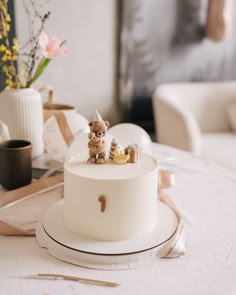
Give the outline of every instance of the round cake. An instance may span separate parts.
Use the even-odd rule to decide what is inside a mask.
[[[87,163],[87,155],[84,154],[66,162],[64,166],[64,222],[66,227],[71,231],[83,236],[96,240],[124,240],[143,235],[152,229],[156,225],[158,178],[158,165],[156,160],[151,156],[146,154],[142,154],[140,160],[135,163],[128,163],[124,165],[118,165],[109,160],[106,164],[99,165]]]

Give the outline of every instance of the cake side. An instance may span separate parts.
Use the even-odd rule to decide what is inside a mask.
[[[70,230],[81,235],[100,240],[121,240],[130,239],[136,236],[144,234],[149,231],[155,226],[156,222],[157,189],[158,187],[158,165],[156,160],[149,155],[143,154],[140,161],[134,164],[127,164],[121,166],[109,163],[101,165],[86,164],[86,158],[82,159],[83,157],[76,160],[67,162],[64,167],[64,195],[65,199],[64,206],[64,218],[65,226]]]

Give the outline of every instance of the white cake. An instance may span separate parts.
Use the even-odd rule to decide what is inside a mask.
[[[71,231],[83,236],[96,240],[124,240],[143,235],[152,229],[156,223],[156,215],[158,180],[158,165],[156,160],[151,156],[143,153],[139,162],[122,165],[117,165],[111,162],[101,165],[91,164],[87,164],[87,154],[78,157],[65,163],[64,168],[64,222],[66,227]]]

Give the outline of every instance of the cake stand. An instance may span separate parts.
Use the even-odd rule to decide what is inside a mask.
[[[60,200],[50,207],[38,223],[36,229],[36,237],[40,246],[46,248],[51,255],[61,260],[74,264],[90,268],[101,269],[125,269],[143,266],[159,259],[158,253],[162,246],[170,239],[177,229],[177,219],[175,213],[166,205],[158,200],[157,207],[157,220],[156,224],[152,230],[144,235],[136,237],[130,240],[118,241],[100,241],[80,236],[70,231],[64,226],[63,215],[64,200]]]

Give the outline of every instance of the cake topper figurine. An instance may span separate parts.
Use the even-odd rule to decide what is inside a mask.
[[[130,156],[129,159],[129,163],[135,163],[139,161],[140,159],[141,154],[141,150],[139,146],[136,144],[132,144],[128,145],[125,149],[125,154],[128,154]]]
[[[129,154],[124,154],[124,152],[123,152],[118,148],[117,148],[112,152],[114,156],[112,160],[114,162],[112,163],[119,164],[124,164],[128,163],[130,156]]]
[[[114,154],[113,153],[115,149],[119,149],[120,147],[118,140],[114,137],[111,142],[109,154],[109,159],[113,159],[114,158]]]
[[[87,161],[89,163],[103,164],[106,163],[105,156],[106,156],[105,147],[105,142],[104,138],[106,134],[109,125],[109,121],[104,121],[98,111],[96,111],[93,118],[93,121],[89,122],[90,132],[88,136],[89,138],[88,146],[89,152],[89,157]]]

